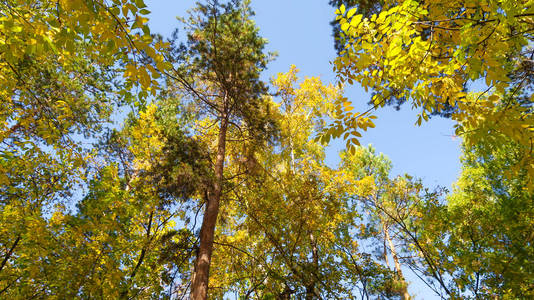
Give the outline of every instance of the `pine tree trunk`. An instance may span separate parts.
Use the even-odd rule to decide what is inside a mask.
[[[389,234],[389,230],[387,226],[384,226],[384,230],[385,238],[387,241],[389,245],[389,249],[390,249],[395,266],[395,270],[397,274],[398,278],[398,280],[402,282],[403,283],[403,287],[401,293],[401,299],[404,300],[409,300],[410,298],[409,294],[408,293],[406,283],[403,275],[398,257],[395,246]]]
[[[207,299],[209,276],[209,271],[213,247],[215,228],[219,211],[219,207],[222,190],[224,165],[226,145],[226,136],[228,123],[228,119],[226,115],[222,115],[220,129],[218,139],[217,155],[214,170],[215,180],[211,191],[208,196],[206,209],[204,215],[200,235],[200,241],[192,282],[190,298],[193,300],[202,300]]]

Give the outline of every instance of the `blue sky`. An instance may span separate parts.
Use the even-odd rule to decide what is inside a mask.
[[[252,6],[256,14],[255,19],[260,30],[261,35],[269,40],[267,51],[277,51],[278,56],[263,74],[263,79],[267,81],[277,73],[288,71],[291,63],[301,70],[299,76],[320,76],[324,83],[334,83],[335,78],[330,63],[335,57],[330,22],[334,15],[334,9],[328,5],[328,0],[252,0]],[[436,117],[420,127],[415,125],[417,111],[412,111],[406,104],[399,112],[391,107],[382,108],[377,113],[376,127],[364,133],[361,139],[362,145],[372,144],[378,152],[382,152],[390,158],[394,166],[393,171],[394,175],[407,173],[413,176],[421,178],[429,188],[438,185],[450,188],[460,172],[460,140],[453,137],[453,121]],[[185,16],[187,9],[194,5],[194,1],[151,0],[146,2],[151,13],[150,24],[153,32],[168,36],[179,24],[175,16]],[[345,95],[351,100],[358,111],[366,110],[369,97],[361,87],[355,85],[347,87]],[[327,157],[328,163],[334,166],[339,160],[337,152],[343,147],[343,142],[333,142],[328,149]],[[417,299],[429,299],[433,298],[421,284],[411,285],[411,290],[417,294]]]

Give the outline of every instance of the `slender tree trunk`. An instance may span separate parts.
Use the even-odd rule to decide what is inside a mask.
[[[318,253],[317,244],[314,237],[313,233],[310,233],[310,241],[312,249],[312,255],[314,270],[315,273],[309,275],[313,278],[311,278],[309,283],[306,287],[306,300],[313,300],[316,296],[315,292],[316,284],[316,280],[315,276],[318,271],[319,260]]]
[[[383,253],[386,265],[388,268],[389,269],[390,267],[388,255],[387,248],[389,247],[385,244],[387,243],[387,239],[385,235],[384,237],[383,244]],[[384,233],[385,233],[387,229],[386,226],[385,222],[382,220],[381,219],[382,224],[382,228]],[[388,235],[389,237],[389,232]]]
[[[190,299],[194,300],[202,300],[207,299],[209,276],[209,271],[213,247],[215,228],[219,211],[220,200],[222,192],[223,176],[224,165],[226,145],[226,137],[228,122],[228,118],[226,114],[222,114],[218,139],[217,155],[214,170],[215,179],[212,189],[208,195],[207,204],[203,219],[200,235],[200,244],[195,264],[195,268],[192,280]]]
[[[389,234],[389,230],[387,226],[384,225],[384,230],[385,238],[389,244],[389,248],[391,252],[395,267],[395,270],[397,274],[399,280],[402,282],[403,286],[401,293],[401,299],[405,300],[409,300],[411,298],[410,297],[407,290],[407,285],[403,275],[398,257],[395,246]]]

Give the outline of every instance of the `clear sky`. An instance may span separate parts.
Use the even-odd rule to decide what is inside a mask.
[[[268,69],[264,73],[262,78],[266,81],[278,73],[288,71],[291,63],[301,70],[299,76],[320,76],[324,83],[334,83],[335,78],[330,63],[335,57],[330,22],[334,16],[334,9],[328,5],[328,0],[252,0],[252,6],[256,14],[255,19],[262,36],[269,40],[267,51],[276,51],[278,55],[277,59],[268,65]],[[361,139],[362,145],[372,144],[378,152],[382,152],[390,158],[394,166],[393,171],[394,175],[407,173],[413,176],[421,178],[429,188],[438,185],[450,188],[460,172],[459,156],[460,152],[460,140],[453,137],[453,122],[436,116],[418,128],[415,124],[417,111],[412,111],[406,104],[399,112],[390,107],[381,108],[377,113],[376,127],[364,133]],[[186,10],[194,5],[195,1],[173,0],[150,0],[146,2],[150,11],[150,24],[153,32],[168,36],[179,24],[175,16],[186,16]],[[356,110],[365,111],[370,97],[360,86],[347,87],[345,94],[354,104]],[[343,147],[341,142],[335,142],[328,148],[327,159],[329,164],[335,166],[339,160],[337,151]],[[434,299],[422,285],[416,284],[411,286],[411,292],[417,294],[416,299]],[[412,276],[407,277],[410,282]]]

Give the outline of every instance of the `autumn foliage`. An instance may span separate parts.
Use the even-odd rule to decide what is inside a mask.
[[[334,25],[338,55],[331,63],[337,82],[325,83],[318,77],[300,77],[297,66],[292,65],[266,82],[261,75],[275,55],[267,53],[249,1],[200,1],[180,20],[185,32],[177,31],[170,37],[153,34],[149,27],[150,7],[141,0],[82,0],[54,1],[0,0],[0,299],[225,299],[231,297],[251,299],[412,299],[411,285],[425,286],[428,294],[449,299],[529,299],[534,297],[534,122],[532,89],[533,69],[534,1],[467,0],[329,1],[335,6]],[[411,106],[419,112],[414,122],[422,127],[436,115],[453,119],[455,135],[462,139],[462,171],[451,188],[425,186],[414,174],[393,175],[391,161],[374,147],[360,145],[360,137],[375,126],[375,112],[391,104]],[[367,110],[355,112],[356,103],[343,92],[347,85],[359,85],[372,94]],[[327,162],[326,146],[337,137],[346,141],[337,167]]]

